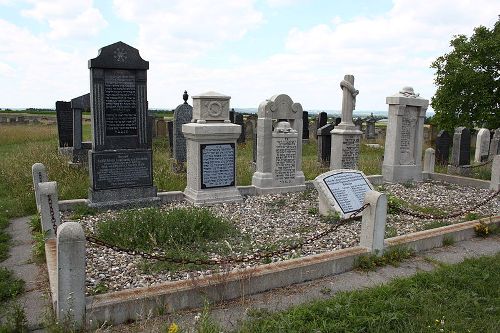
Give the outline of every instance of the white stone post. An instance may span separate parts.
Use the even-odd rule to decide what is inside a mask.
[[[33,188],[35,196],[36,201],[37,209],[40,213],[40,203],[38,185],[40,183],[49,181],[48,180],[48,178],[45,166],[41,163],[36,163],[32,165],[32,172]]]
[[[373,253],[382,254],[384,246],[385,227],[387,212],[387,198],[385,194],[375,191],[368,191],[365,195],[364,204],[371,204],[363,211],[362,218],[362,226],[360,240],[360,246],[367,248]]]
[[[428,148],[425,150],[424,159],[423,171],[429,173],[434,173],[435,161],[435,150],[432,148]]]
[[[475,150],[475,154],[474,161],[478,163],[482,162],[488,158],[489,149],[490,141],[490,132],[488,129],[482,128],[480,128],[477,134]]]
[[[47,239],[55,238],[54,225],[57,227],[60,225],[60,218],[57,187],[57,182],[44,182],[38,184],[39,191],[40,195],[40,207],[41,217],[42,231],[47,234]]]
[[[492,165],[491,176],[490,185],[490,189],[496,191],[500,190],[500,155],[496,155],[493,159]]]
[[[85,296],[85,237],[83,229],[78,222],[67,222],[62,224],[58,230],[57,239],[57,318],[60,323],[66,322],[75,326],[74,328],[79,329],[83,327],[85,322],[85,307],[86,303]]]

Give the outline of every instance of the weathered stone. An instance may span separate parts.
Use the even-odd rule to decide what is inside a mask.
[[[186,162],[187,155],[186,150],[186,140],[182,131],[182,126],[191,122],[193,117],[193,107],[187,103],[188,95],[186,90],[184,94],[185,99],[183,104],[178,105],[174,111],[173,132],[173,143],[172,147],[173,151],[173,155],[175,162],[180,163]]]
[[[483,128],[478,131],[477,135],[475,153],[474,161],[478,163],[482,162],[488,159],[489,148],[490,142],[490,131],[487,129]]]
[[[435,163],[435,153],[434,149],[430,148],[427,148],[425,151],[424,158],[423,171],[426,172],[430,173],[434,173]]]
[[[370,204],[362,213],[362,222],[360,238],[360,246],[367,248],[374,254],[381,256],[383,253],[384,248],[385,228],[387,216],[387,209],[388,203],[386,194],[375,191],[368,191],[365,195],[364,200],[364,204]]]
[[[241,126],[241,133],[237,141],[237,143],[244,143],[245,141],[245,125],[243,119],[243,115],[240,113],[236,113],[235,116],[235,124]]]
[[[500,128],[499,128],[495,130],[492,138],[490,143],[489,152],[489,159],[493,159],[494,156],[499,155],[500,155]]]
[[[305,140],[309,140],[309,115],[307,111],[303,111],[303,128],[302,139]]]
[[[469,129],[465,127],[459,127],[455,129],[453,140],[453,144],[451,160],[451,165],[457,167],[457,166],[468,165],[470,164],[470,140],[471,138]]]
[[[318,161],[322,163],[322,165],[329,166],[330,162],[331,152],[331,132],[334,127],[332,124],[327,124],[317,130],[317,155]]]

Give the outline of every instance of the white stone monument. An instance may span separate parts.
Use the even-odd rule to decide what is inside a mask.
[[[313,183],[319,194],[319,213],[325,216],[337,211],[341,217],[346,218],[363,206],[364,199],[367,192],[375,189],[366,177],[363,172],[357,170],[347,169],[341,169],[327,172],[320,175],[315,178]]]
[[[193,123],[182,124],[182,131],[186,139],[187,157],[187,186],[184,192],[186,200],[196,205],[209,204],[224,202],[242,201],[242,197],[236,186],[236,142],[241,132],[241,126],[231,123],[229,119],[229,103],[230,97],[214,92],[208,92],[193,97]]]
[[[478,131],[477,135],[474,161],[478,163],[482,162],[488,159],[490,140],[490,132],[488,129],[482,128]]]
[[[412,87],[404,87],[400,92],[392,96],[386,98],[386,103],[389,104],[387,132],[385,144],[384,160],[382,168],[383,177],[384,181],[391,182],[422,181],[422,158],[423,128],[425,116],[429,101],[416,95]]]
[[[294,103],[288,95],[280,94],[272,97],[259,105],[257,127],[257,146],[256,171],[252,178],[252,183],[258,194],[300,191],[306,190],[304,175],[302,171],[302,133],[303,111],[300,103]],[[273,130],[273,119],[276,123]]]
[[[342,119],[340,124],[336,126],[331,132],[332,136],[331,147],[330,170],[341,169],[357,169],[357,164],[359,156],[360,140],[362,132],[358,130],[352,120],[352,115],[355,108],[356,97],[360,92],[354,88],[354,75],[345,75],[343,80],[341,81],[340,86],[343,92],[342,107]]]

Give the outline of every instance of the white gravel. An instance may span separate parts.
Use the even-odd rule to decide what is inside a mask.
[[[254,251],[275,244],[274,248],[279,248],[285,244],[293,244],[302,239],[306,239],[332,226],[323,222],[317,214],[318,201],[316,190],[297,193],[275,194],[247,197],[243,203],[221,204],[209,207],[214,213],[230,221],[244,234],[248,235],[250,242],[243,247],[239,244],[224,243],[232,255],[250,254]],[[121,253],[105,247],[95,245],[87,242],[86,281],[88,296],[103,287],[102,291],[106,290],[111,291],[155,285],[166,281],[186,279],[210,274],[215,270],[227,270],[258,265],[264,263],[255,261],[238,264],[228,264],[211,270],[167,272],[146,274],[141,267],[145,260],[140,257]],[[432,209],[430,213],[436,214],[463,211],[490,196],[493,192],[485,190],[434,181],[410,184],[387,184],[377,190],[396,196],[411,204]],[[361,226],[361,221],[354,221],[339,227],[336,231],[321,238],[299,250],[273,258],[272,261],[285,260],[292,257],[305,256],[358,245]],[[386,237],[405,234],[421,230],[432,221],[409,216],[388,214],[386,229]],[[474,211],[481,216],[500,215],[500,195],[487,204]],[[116,213],[109,211],[98,215],[84,218],[79,221],[87,232],[92,232],[96,223],[101,219]],[[161,209],[170,209],[174,207],[189,207],[187,202],[163,205]],[[464,216],[443,221],[448,224],[456,223],[464,221]],[[216,253],[209,253],[210,258],[222,258]]]

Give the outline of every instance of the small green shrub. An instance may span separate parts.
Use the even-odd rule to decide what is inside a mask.
[[[487,224],[483,221],[480,222],[474,226],[474,230],[477,236],[479,236],[485,238],[493,234],[499,233],[498,232],[498,227],[495,225],[491,224]]]
[[[33,233],[33,239],[34,241],[32,247],[32,255],[35,262],[39,263],[43,263],[45,260],[45,242],[47,235],[46,233],[40,232],[37,232]]]
[[[397,267],[400,262],[413,256],[415,251],[405,247],[396,246],[388,249],[381,256],[377,254],[379,253],[364,255],[358,257],[355,263],[355,268],[357,268],[366,271],[373,270],[377,267],[379,267],[387,265],[391,265]]]
[[[473,212],[468,212],[470,213],[467,213],[465,217],[465,221],[470,221],[477,220],[482,217],[477,213]]]
[[[318,208],[316,207],[310,207],[308,210],[308,214],[311,215],[317,215],[318,213]]]
[[[398,208],[403,208],[401,207],[407,206],[407,204],[404,200],[397,197],[392,194],[388,194],[387,196],[388,204],[388,214],[397,214],[398,212]]]
[[[451,246],[455,244],[455,239],[450,235],[445,235],[443,238],[443,243],[442,241],[443,246]]]
[[[330,212],[329,214],[325,216],[321,216],[320,218],[323,223],[332,224],[336,223],[336,222],[340,221],[341,218],[339,212],[335,211],[334,212]]]
[[[80,219],[85,216],[91,216],[96,214],[98,209],[90,207],[85,204],[79,204],[74,207],[73,214],[69,217],[73,220],[77,220]]]
[[[95,295],[102,294],[108,292],[109,288],[108,287],[105,283],[101,282],[99,282],[93,289],[91,293],[93,294],[91,295]]]
[[[14,276],[13,272],[4,267],[0,267],[0,302],[4,302],[9,300],[15,297],[24,291],[24,282],[22,279],[18,279]]]
[[[385,238],[391,238],[397,236],[397,229],[395,227],[391,226],[387,226],[385,232]]]
[[[36,214],[31,217],[28,223],[30,228],[32,232],[42,232],[41,221],[40,215]]]

